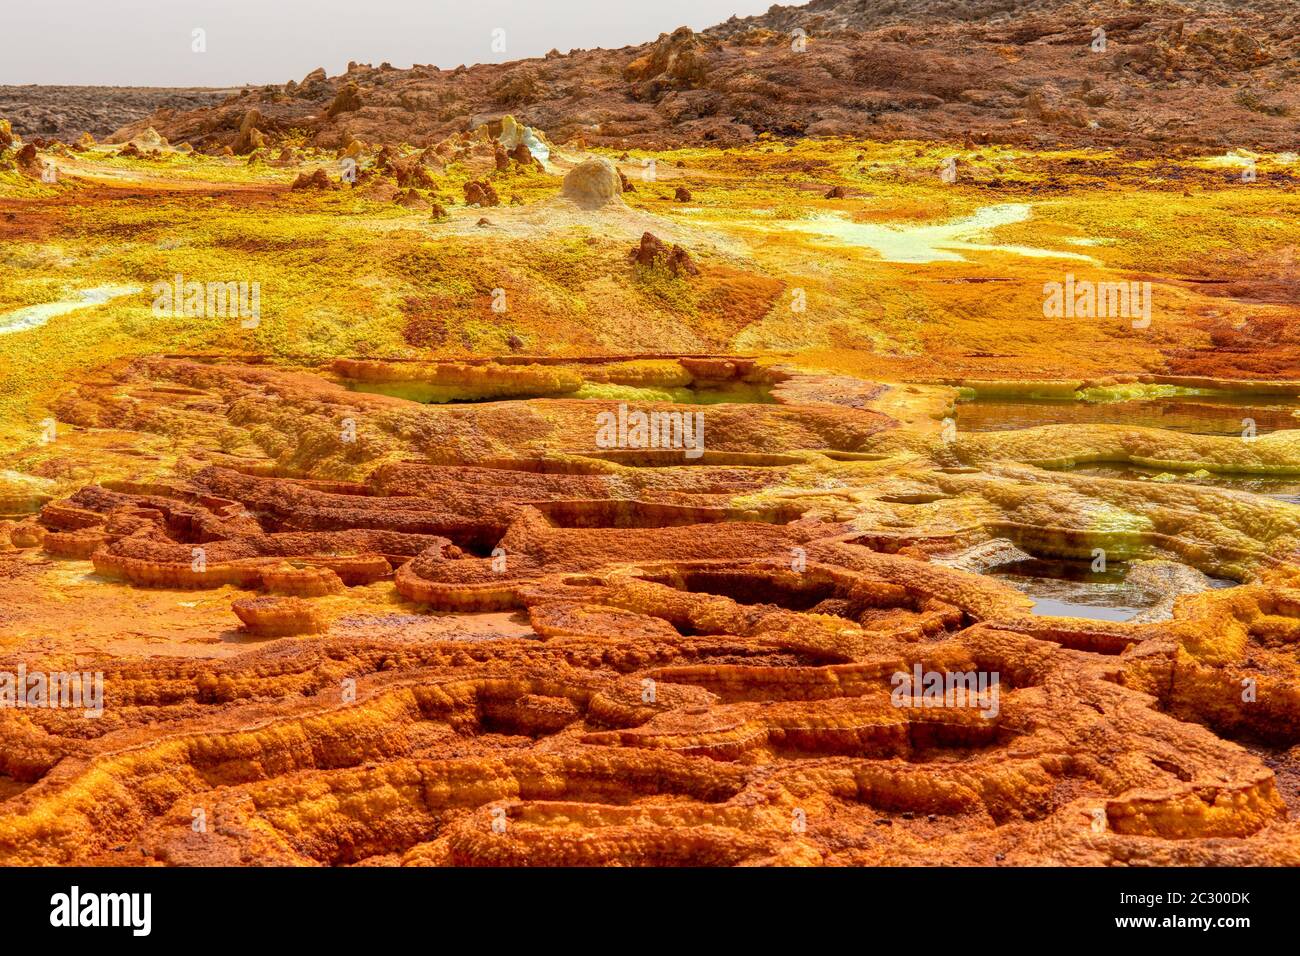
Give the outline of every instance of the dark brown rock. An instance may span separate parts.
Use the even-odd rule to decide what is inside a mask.
[[[486,180],[472,180],[464,184],[465,204],[472,206],[476,205],[484,207],[497,206],[500,202],[498,194],[492,184]]]
[[[651,233],[645,232],[638,245],[629,252],[629,261],[638,266],[648,268],[657,266],[668,269],[674,276],[699,274],[698,268],[684,248],[675,244],[670,247]]]

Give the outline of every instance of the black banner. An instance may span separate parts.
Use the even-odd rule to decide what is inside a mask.
[[[148,941],[224,943],[376,941],[376,934],[481,933],[484,944],[561,942],[560,932],[591,941],[600,933],[639,947],[671,931],[679,944],[746,937],[770,943],[772,933],[807,933],[812,938],[841,933],[887,942],[892,931],[914,942],[928,938],[943,946],[969,934],[971,939],[1035,937],[1044,942],[1089,939],[1185,940],[1193,934],[1223,944],[1261,930],[1274,934],[1294,924],[1293,871],[1250,869],[891,869],[579,870],[407,869],[363,868],[344,869],[166,869],[160,868],[0,870],[0,906],[8,942],[34,937],[95,937],[129,945]]]

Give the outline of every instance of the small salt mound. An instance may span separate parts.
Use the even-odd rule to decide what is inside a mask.
[[[138,149],[145,150],[150,150],[161,149],[168,147],[168,142],[151,126],[141,133],[131,139],[130,142],[134,143]]]
[[[622,184],[617,170],[611,162],[601,157],[586,160],[567,173],[563,181],[562,196],[585,208],[595,209],[614,203],[622,205]]]

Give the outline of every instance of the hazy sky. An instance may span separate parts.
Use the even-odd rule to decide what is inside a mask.
[[[743,16],[764,12],[773,0],[393,0],[32,0],[0,0],[4,6],[0,44],[0,84],[216,86],[286,82],[321,66],[331,75],[341,73],[349,60],[406,67],[430,62],[446,69],[462,63],[495,62],[542,55],[550,49],[616,47],[643,42],[683,24],[699,30],[734,15]],[[192,52],[192,30],[206,30],[206,53]],[[492,50],[493,30],[505,30],[505,52]]]

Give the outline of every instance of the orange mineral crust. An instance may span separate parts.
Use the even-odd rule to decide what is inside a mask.
[[[1300,632],[1300,518],[1288,502],[1209,485],[1120,479],[1030,465],[1043,453],[1266,469],[1296,453],[1294,430],[1252,441],[1101,424],[965,433],[899,424],[920,409],[944,409],[937,387],[899,386],[754,363],[690,356],[654,359],[659,378],[747,379],[763,400],[697,405],[648,400],[637,408],[702,414],[706,448],[602,448],[596,418],[618,402],[569,394],[436,405],[348,388],[333,368],[311,374],[230,360],[145,359],[68,390],[59,413],[72,430],[60,454],[94,460],[97,428],[173,435],[168,456],[99,481],[57,480],[38,511],[5,522],[3,652],[27,671],[102,674],[102,713],[42,707],[0,708],[0,860],[9,864],[575,865],[1300,864],[1300,835],[1287,810],[1300,795],[1293,752],[1300,726],[1293,647]],[[1125,567],[1129,617],[1044,612],[1041,593],[1023,585],[1025,562],[1090,558],[1098,548]],[[424,367],[370,361],[370,382],[519,383],[507,366]],[[605,382],[648,372],[627,356],[533,365],[527,382]]]

